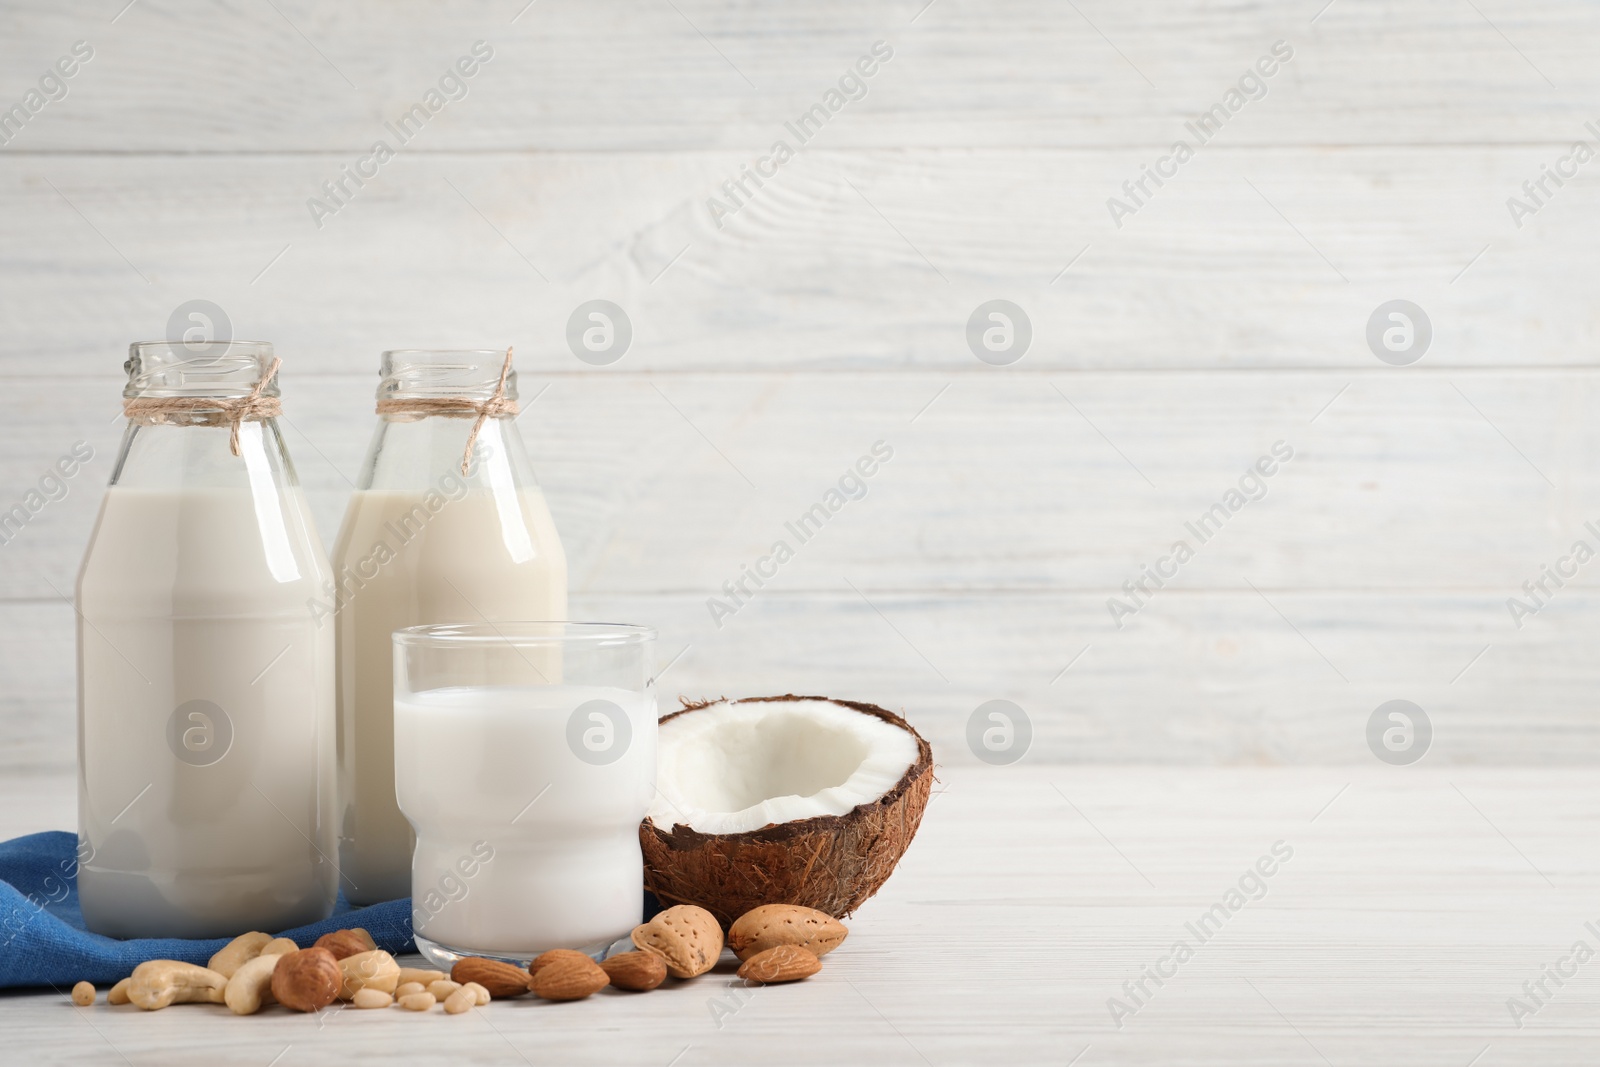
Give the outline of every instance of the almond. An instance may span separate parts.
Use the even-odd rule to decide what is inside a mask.
[[[806,949],[794,945],[780,944],[755,954],[745,961],[738,970],[737,975],[741,979],[760,984],[771,984],[801,980],[821,971],[821,964],[817,957]]]
[[[727,944],[741,961],[778,945],[794,945],[808,949],[814,956],[821,957],[845,941],[848,929],[835,918],[819,910],[795,905],[773,904],[754,908],[735,921],[728,931]]]
[[[529,977],[528,973],[511,964],[495,960],[475,957],[459,960],[452,969],[450,979],[462,984],[475,983],[487,989],[493,999],[511,998],[525,995],[529,990]]]
[[[530,964],[528,969],[531,976],[536,975],[543,966],[562,960],[576,961],[581,960],[593,960],[586,954],[577,950],[565,949],[553,949],[545,952],[536,957]]]
[[[331,932],[318,938],[313,946],[326,949],[338,960],[375,950],[377,945],[365,929],[356,928]]]
[[[282,955],[272,972],[270,987],[273,997],[281,1004],[295,1011],[314,1012],[332,1003],[337,997],[342,981],[342,975],[339,963],[327,949],[314,947]]]
[[[637,948],[654,953],[663,959],[670,974],[678,978],[691,978],[710,970],[716,965],[724,944],[721,926],[709,911],[693,905],[679,905],[665,910],[632,932],[632,941]]]
[[[607,959],[598,965],[608,976],[611,984],[620,989],[631,991],[648,991],[657,988],[667,978],[667,968],[662,958],[653,953],[640,950],[622,953]]]
[[[586,956],[580,960],[567,958],[559,959],[545,965],[532,980],[532,991],[543,999],[554,1001],[567,1001],[583,999],[604,988],[610,980],[606,972]]]

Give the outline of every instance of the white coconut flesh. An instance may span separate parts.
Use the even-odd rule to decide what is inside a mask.
[[[824,700],[718,704],[681,714],[662,723],[659,731],[657,795],[647,815],[662,830],[681,823],[706,834],[732,834],[819,816],[841,816],[892,791],[919,756],[914,735],[877,717]]]

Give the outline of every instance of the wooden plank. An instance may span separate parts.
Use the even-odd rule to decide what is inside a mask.
[[[113,19],[101,7],[81,1],[14,14],[0,56],[8,107],[78,39],[91,42],[96,55],[69,84],[68,97],[45,107],[6,150],[145,152],[363,151],[482,39],[495,55],[468,83],[468,96],[443,106],[418,136],[422,150],[763,150],[881,39],[895,55],[868,80],[866,97],[844,105],[824,129],[826,148],[1138,146],[1147,151],[1183,135],[1183,123],[1220,101],[1279,39],[1288,42],[1295,55],[1229,123],[1224,138],[1234,144],[1568,143],[1588,118],[1569,102],[1596,98],[1597,27],[1582,0],[1523,5],[1420,0],[1400,7],[1374,0],[1290,8],[1257,0],[1222,8],[1192,0],[1144,11],[1097,0],[1083,4],[825,0],[794,10],[709,0],[677,5],[472,3],[438,6],[365,0],[327,12],[300,1],[267,8],[143,4]]]
[[[849,921],[851,936],[816,977],[796,986],[733,990],[726,969],[643,996],[601,995],[580,1005],[509,1001],[459,1020],[343,1010],[304,1027],[275,1009],[244,1019],[201,1004],[153,1014],[101,1005],[79,1012],[55,992],[0,999],[0,1027],[28,1062],[65,1063],[120,1054],[131,1062],[207,1063],[290,1047],[303,1063],[389,1055],[425,1062],[671,1063],[704,1064],[849,1062],[952,1063],[1003,1057],[1018,1062],[1239,1065],[1350,1063],[1584,1062],[1597,1040],[1595,987],[1586,972],[1565,981],[1518,1030],[1505,1005],[1580,938],[1593,947],[1594,891],[1600,884],[1600,809],[1585,769],[1358,769],[950,768],[907,857],[882,891]],[[1107,1005],[1184,938],[1194,953],[1116,1025]],[[1187,929],[1278,846],[1272,875],[1244,885],[1251,898],[1201,943]],[[8,813],[27,811],[38,789],[0,778]],[[55,825],[56,807],[26,827]]]
[[[1118,632],[1108,621],[1104,594],[883,591],[858,574],[853,588],[811,593],[764,592],[717,627],[701,594],[578,594],[572,598],[572,617],[629,621],[660,629],[661,706],[674,707],[677,699],[798,692],[867,700],[903,712],[928,736],[942,765],[978,765],[967,731],[980,705],[999,698],[1019,705],[1033,732],[1022,757],[1028,763],[1364,764],[1375,760],[1365,740],[1368,721],[1380,704],[1400,698],[1420,705],[1433,725],[1429,764],[1588,764],[1600,757],[1600,734],[1594,727],[1592,625],[1600,606],[1594,594],[1573,589],[1520,632],[1509,627],[1502,599],[1487,595],[1214,591],[1165,593]],[[9,684],[0,698],[0,767],[64,769],[72,766],[76,699],[72,610],[62,601],[0,603],[0,671]]]
[[[1544,146],[1499,148],[1254,149],[1200,155],[1117,228],[1105,205],[1139,170],[1141,156],[1124,152],[814,152],[796,161],[718,228],[705,204],[741,161],[734,153],[414,156],[397,160],[318,230],[305,207],[338,162],[337,156],[204,157],[0,156],[0,305],[12,327],[0,341],[0,375],[89,374],[116,367],[128,341],[163,336],[177,306],[201,297],[225,308],[235,335],[272,339],[303,373],[367,374],[384,347],[514,343],[552,369],[588,371],[566,346],[567,321],[581,303],[601,296],[623,306],[633,325],[633,346],[609,372],[936,367],[995,375],[1059,369],[1383,368],[1364,338],[1378,305],[1402,297],[1424,308],[1434,336],[1418,367],[1592,365],[1600,323],[1584,286],[1600,205],[1577,188],[1562,190],[1518,230],[1505,203],[1551,156]],[[1034,337],[1021,362],[997,370],[979,362],[965,340],[966,325],[980,304],[1001,296],[1022,306]]]
[[[536,355],[521,387],[530,404],[520,421],[568,551],[573,589],[590,594],[717,594],[759,563],[777,593],[848,592],[846,583],[913,594],[962,593],[1120,595],[1151,566],[1179,572],[1162,591],[1276,589],[1469,593],[1501,605],[1506,638],[1518,633],[1505,602],[1524,586],[1543,577],[1581,538],[1600,550],[1592,501],[1600,494],[1594,372],[1243,372],[1220,374],[941,375],[933,372],[806,375],[542,375]],[[49,598],[70,591],[121,436],[119,382],[97,379],[14,380],[0,398],[0,512],[20,503],[77,440],[94,448],[96,457],[2,549],[0,597]],[[326,541],[332,542],[372,431],[372,378],[302,376],[299,363],[286,363],[286,438]],[[1190,563],[1160,563],[1180,541],[1194,554]],[[761,564],[781,541],[794,559]],[[876,471],[869,479],[849,476],[864,457]],[[870,454],[876,442],[894,458],[880,463]]]
[[[1060,379],[963,376],[918,417],[948,378],[897,375],[529,377],[527,395],[551,387],[523,419],[572,562],[575,615],[644,621],[662,628],[662,663],[681,653],[663,698],[792,690],[852,695],[908,710],[951,762],[967,761],[965,722],[984,700],[1014,699],[1038,720],[1037,760],[1365,761],[1364,720],[1385,699],[1411,698],[1439,716],[1437,759],[1460,762],[1593,759],[1591,629],[1598,607],[1582,576],[1519,629],[1505,602],[1582,537],[1592,486],[1589,373],[1357,376],[1276,373],[1162,376],[1082,375]],[[71,383],[108,400],[59,412],[48,403],[63,383],[18,381],[4,399],[6,482],[15,496],[81,433],[98,458],[4,550],[2,637],[6,756],[13,767],[71,766],[75,697],[68,595],[118,437],[113,379]],[[371,378],[290,379],[287,433],[326,537],[331,540],[368,437]],[[1263,454],[1281,431],[1298,451],[1248,504],[1136,616],[1113,618],[1107,601],[1160,555]],[[787,528],[880,438],[897,452],[822,532],[803,544]],[[783,537],[796,555],[746,606],[721,590]],[[713,618],[711,596],[739,611]]]

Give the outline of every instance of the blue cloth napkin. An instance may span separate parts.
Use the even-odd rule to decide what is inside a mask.
[[[204,965],[230,939],[194,940],[170,938],[120,940],[88,932],[81,917],[76,880],[77,835],[59,831],[38,833],[0,843],[0,988],[52,986],[64,992],[80,979],[106,986],[128,976],[137,965],[150,959],[171,959]],[[306,948],[324,933],[359,926],[370,932],[378,947],[397,955],[414,951],[410,897],[353,910],[341,892],[334,915],[323,922],[277,933]]]

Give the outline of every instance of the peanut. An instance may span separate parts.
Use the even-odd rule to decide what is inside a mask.
[[[70,997],[77,1006],[90,1006],[95,1002],[97,994],[95,986],[87,981],[80,981],[74,985]]]
[[[115,984],[108,993],[107,998],[108,1005],[122,1005],[130,1003],[128,992],[131,982],[131,978],[124,978]]]

